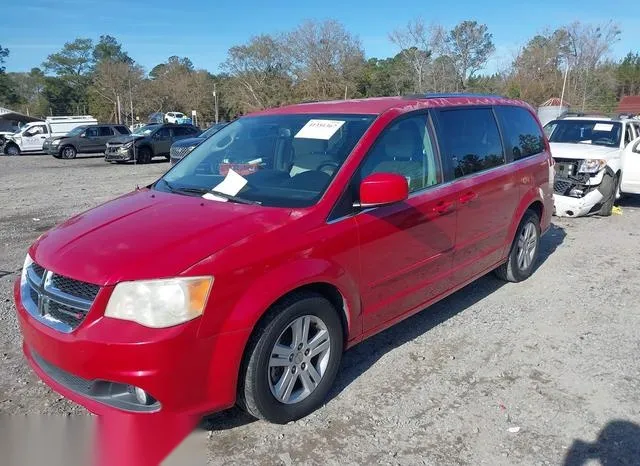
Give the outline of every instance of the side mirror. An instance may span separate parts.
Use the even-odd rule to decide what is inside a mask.
[[[80,138],[84,138],[86,137],[86,133],[84,132],[79,135]]]
[[[391,173],[377,173],[368,176],[360,183],[360,207],[370,207],[387,205],[403,201],[407,199],[409,194],[409,189],[407,179],[402,175]]]

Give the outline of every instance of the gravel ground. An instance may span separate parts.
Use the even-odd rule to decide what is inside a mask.
[[[640,464],[640,366],[639,355],[640,301],[640,197],[622,200],[622,214],[606,218],[554,219],[554,227],[543,239],[541,265],[531,279],[521,284],[504,284],[489,275],[427,310],[357,346],[344,355],[342,370],[327,405],[307,418],[283,427],[253,421],[236,409],[203,420],[208,433],[209,459],[213,464],[472,464],[557,464],[576,465],[599,459],[603,464]],[[47,389],[23,362],[11,291],[29,244],[42,232],[71,215],[153,180],[169,166],[164,162],[143,166],[105,164],[101,158],[81,158],[69,161],[33,156],[29,157],[0,157],[0,414],[85,414],[83,410]]]

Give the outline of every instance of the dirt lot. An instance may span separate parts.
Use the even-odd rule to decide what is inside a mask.
[[[489,275],[420,314],[354,348],[345,355],[337,385],[325,407],[302,421],[280,427],[252,421],[235,409],[212,417],[202,423],[209,431],[209,460],[215,464],[457,464],[585,464],[590,457],[606,464],[638,464],[640,460],[640,252],[640,198],[630,198],[622,202],[623,214],[608,218],[554,219],[554,228],[544,237],[542,264],[531,279],[521,284],[503,284]],[[64,218],[153,180],[168,167],[166,161],[144,166],[115,166],[93,157],[63,162],[47,156],[0,158],[0,414],[48,413],[85,413],[41,384],[23,361],[11,293],[28,245],[41,233]]]

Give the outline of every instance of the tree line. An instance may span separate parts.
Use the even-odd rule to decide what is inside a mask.
[[[197,110],[201,120],[213,122],[217,95],[220,117],[226,120],[251,111],[295,102],[396,95],[431,92],[477,92],[502,94],[538,105],[550,98],[564,96],[574,109],[609,113],[614,110],[621,96],[640,94],[640,53],[632,51],[620,61],[611,59],[612,48],[622,33],[615,23],[589,24],[577,22],[535,35],[493,74],[483,72],[495,51],[493,37],[486,25],[464,20],[451,29],[417,19],[391,32],[388,37],[398,52],[392,57],[367,59],[360,40],[336,20],[307,21],[287,33],[254,35],[246,43],[231,47],[217,74],[195,68],[190,58],[173,56],[147,71],[130,56],[116,38],[105,34],[97,40],[79,38],[65,44],[61,50],[48,56],[41,66],[28,72],[7,72],[3,64],[11,51],[0,46],[0,105],[36,116],[88,113],[103,121],[133,122],[137,116],[142,122],[153,112]]]

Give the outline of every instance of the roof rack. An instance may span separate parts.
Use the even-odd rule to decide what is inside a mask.
[[[450,98],[468,97],[477,98],[491,98],[504,99],[504,96],[488,94],[468,93],[426,93],[422,94],[410,94],[402,97],[408,99],[427,99]]]

